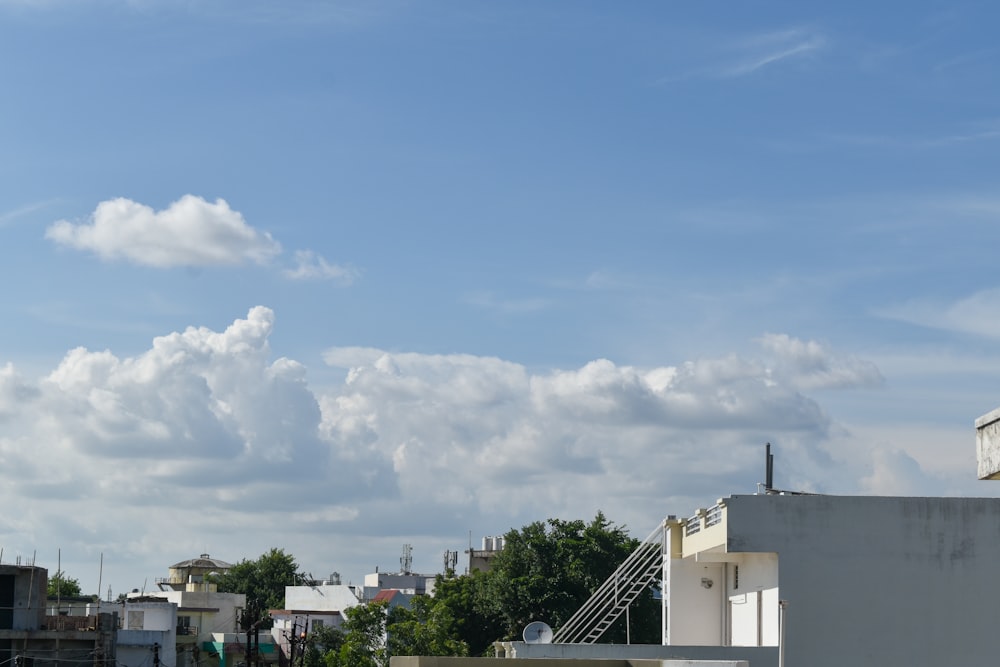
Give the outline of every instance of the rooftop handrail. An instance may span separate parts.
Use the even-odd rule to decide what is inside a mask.
[[[688,536],[698,533],[702,527],[702,518],[700,512],[685,520],[684,524],[685,526],[685,535]]]
[[[707,510],[705,517],[705,528],[722,523],[722,505],[718,503]]]

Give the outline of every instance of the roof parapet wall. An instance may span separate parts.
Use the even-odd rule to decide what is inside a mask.
[[[976,444],[978,467],[978,479],[983,480],[995,480],[1000,479],[1000,407],[978,418],[975,423],[976,431]]]

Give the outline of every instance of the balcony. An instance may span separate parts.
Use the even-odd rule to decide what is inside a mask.
[[[682,548],[683,558],[702,552],[711,550],[715,551],[724,550],[727,543],[727,513],[724,501],[720,499],[716,504],[709,508],[703,508],[696,511],[694,515],[684,521]]]

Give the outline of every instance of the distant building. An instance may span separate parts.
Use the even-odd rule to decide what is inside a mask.
[[[376,572],[365,575],[363,597],[365,601],[370,601],[380,592],[386,590],[395,590],[411,595],[422,595],[432,593],[435,580],[437,575],[433,575],[413,573],[388,573]]]
[[[67,664],[98,667],[114,663],[116,659],[116,633],[119,619],[117,614],[101,612],[95,607],[90,615],[46,614],[47,569],[34,566],[0,564],[0,665],[21,665],[25,667],[56,667]]]
[[[211,578],[206,575],[223,575],[233,567],[230,563],[217,559],[213,559],[205,552],[197,558],[183,561],[170,566],[167,578],[157,578],[155,581],[160,590],[176,590],[196,591]]]
[[[160,590],[145,594],[136,590],[126,596],[129,601],[134,598],[167,600],[177,606],[176,635],[176,663],[168,667],[231,667],[239,662],[246,662],[247,651],[257,651],[261,662],[276,661],[278,654],[270,633],[266,631],[252,634],[250,643],[240,625],[243,612],[246,607],[246,596],[242,594],[218,592],[216,584],[211,581],[211,573],[224,574],[232,565],[204,554],[197,558],[170,565],[168,578],[156,580]]]
[[[117,632],[117,667],[147,667],[151,665],[177,665],[176,635],[177,625],[177,607],[174,603],[158,598],[139,597],[125,600],[122,604],[121,625]]]
[[[493,558],[504,549],[504,536],[488,536],[482,538],[481,549],[472,549],[471,547],[465,552],[468,556],[468,562],[467,573],[478,571],[488,572],[491,568]]]
[[[274,623],[271,633],[284,660],[290,660],[293,656],[292,644],[300,639],[303,633],[307,636],[320,627],[338,628],[343,623],[345,610],[361,604],[362,588],[330,582],[340,580],[336,577],[310,585],[285,587],[285,608],[278,610],[269,610]]]
[[[410,609],[412,599],[416,595],[406,593],[402,591],[394,589],[386,589],[379,592],[372,600],[373,603],[378,603],[385,604],[388,608],[399,607]]]

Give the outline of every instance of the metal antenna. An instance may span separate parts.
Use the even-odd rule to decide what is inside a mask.
[[[412,562],[412,546],[409,544],[404,544],[402,554],[400,560],[402,574],[408,574],[411,572]]]

